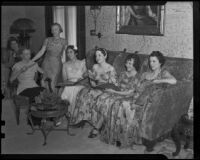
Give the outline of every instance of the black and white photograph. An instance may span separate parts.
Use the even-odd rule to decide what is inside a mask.
[[[1,140],[1,155],[40,155],[64,155],[84,156],[111,155],[115,158],[122,156],[132,157],[137,156],[158,156],[173,159],[191,159],[195,158],[193,123],[194,119],[193,110],[194,103],[193,86],[193,72],[195,49],[195,25],[194,8],[200,5],[196,2],[190,1],[176,2],[167,1],[163,3],[151,3],[145,2],[141,4],[135,3],[113,4],[75,3],[42,3],[34,4],[28,3],[24,4],[5,3],[1,4],[1,83],[2,105],[1,120],[6,123],[0,127],[4,136]]]

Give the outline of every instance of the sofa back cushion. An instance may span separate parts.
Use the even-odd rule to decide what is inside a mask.
[[[163,69],[165,69],[169,71],[177,80],[193,80],[193,61],[192,59],[180,58],[169,57],[165,57],[166,59],[166,61],[163,67]],[[144,55],[141,55],[139,56],[143,58],[139,58],[143,60],[142,64],[140,73],[141,72],[142,73],[148,70],[149,70],[148,61],[148,55],[144,60]]]
[[[177,80],[193,80],[193,61],[192,59],[182,58],[166,57],[166,62],[163,67],[163,68],[167,69]],[[116,70],[117,74],[119,74],[123,71],[125,71],[125,68],[124,63],[126,58],[129,54],[133,54],[134,53],[130,53],[121,51],[107,51],[108,53],[108,60],[107,62],[114,66]],[[139,56],[141,66],[140,69],[140,73],[143,73],[149,70],[148,61],[148,55],[140,54],[138,54]],[[91,69],[95,62],[95,49],[93,49],[86,53],[86,64],[88,69]]]

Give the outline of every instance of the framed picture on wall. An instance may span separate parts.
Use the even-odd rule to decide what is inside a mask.
[[[165,10],[165,5],[128,5],[126,6],[117,6],[116,11],[116,33],[119,34],[123,34],[142,35],[151,35],[160,36],[164,35],[164,30]]]

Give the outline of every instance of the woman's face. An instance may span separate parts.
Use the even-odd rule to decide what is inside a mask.
[[[71,61],[72,60],[76,58],[76,57],[75,53],[73,49],[69,48],[68,50],[67,48],[67,55]]]
[[[128,59],[125,64],[127,71],[131,71],[136,68],[132,65],[134,65],[134,59],[132,58],[130,59]]]
[[[157,57],[155,56],[151,57],[150,58],[150,66],[152,70],[160,69],[161,67],[161,65]]]
[[[25,60],[30,60],[31,56],[31,54],[30,50],[26,49],[24,51],[23,49],[22,58]]]
[[[13,41],[11,41],[10,44],[11,49],[15,50],[16,51],[19,49],[18,44],[15,40]]]
[[[53,25],[51,29],[51,31],[54,37],[59,35],[60,33],[60,29],[58,25]]]
[[[101,51],[96,51],[96,59],[97,63],[101,64],[99,63],[105,62],[106,59],[106,55],[105,57]]]

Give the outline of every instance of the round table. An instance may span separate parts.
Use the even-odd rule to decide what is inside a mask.
[[[57,105],[56,109],[52,110],[40,110],[39,111],[38,106],[44,106],[48,104],[39,103],[41,104],[32,104],[30,108],[30,110],[28,114],[28,119],[30,120],[32,131],[31,133],[28,133],[29,135],[34,133],[36,129],[37,130],[41,130],[42,133],[44,137],[44,141],[43,145],[47,145],[46,144],[47,137],[50,131],[55,130],[63,130],[67,131],[68,135],[74,136],[75,134],[70,133],[69,130],[70,115],[68,111],[68,107],[69,103],[63,104],[54,104]],[[67,121],[67,127],[65,128],[60,128],[55,126],[54,123],[49,123],[51,122],[50,119],[52,119],[62,117],[65,116]],[[37,118],[41,118],[41,122],[39,126],[39,128],[34,125],[32,118],[32,116]]]

